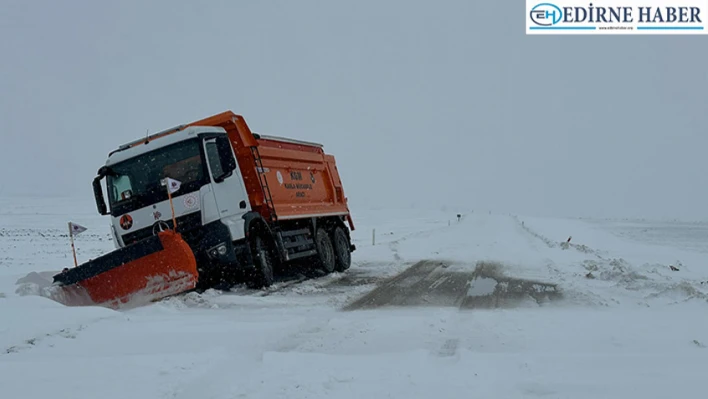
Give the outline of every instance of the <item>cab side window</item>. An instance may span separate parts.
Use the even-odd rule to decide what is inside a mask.
[[[211,170],[212,178],[215,179],[222,175],[224,170],[222,166],[221,161],[219,154],[219,150],[216,141],[211,141],[206,144],[206,151],[209,164]]]
[[[206,143],[206,152],[208,159],[209,165],[212,171],[212,178],[217,183],[224,181],[224,179],[232,175],[237,168],[236,161],[233,154],[230,141],[227,137],[219,137],[214,140]]]

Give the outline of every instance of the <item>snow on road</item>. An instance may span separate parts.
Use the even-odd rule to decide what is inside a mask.
[[[354,210],[356,251],[350,271],[308,280],[285,279],[267,290],[235,289],[183,295],[141,308],[120,312],[99,308],[67,308],[39,296],[33,283],[16,284],[27,273],[62,269],[73,262],[64,230],[69,219],[91,228],[77,239],[80,261],[113,249],[106,220],[96,216],[92,202],[39,199],[22,200],[2,199],[0,214],[0,391],[2,397],[51,398],[364,398],[492,397],[497,398],[660,398],[703,394],[701,377],[708,364],[708,321],[704,316],[708,302],[708,252],[705,241],[708,225],[534,218],[478,212],[466,214],[458,224],[453,212],[409,210]],[[539,287],[554,288],[539,295]],[[371,244],[374,227],[377,245]],[[570,245],[561,244],[572,234]]]

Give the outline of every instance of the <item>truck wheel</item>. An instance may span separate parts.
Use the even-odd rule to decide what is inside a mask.
[[[262,236],[259,234],[254,237],[253,246],[253,252],[254,262],[256,269],[254,278],[248,281],[248,287],[255,288],[267,287],[273,284],[274,280],[274,263],[272,254]]]
[[[334,251],[336,259],[336,264],[335,266],[336,270],[341,272],[349,269],[351,262],[350,244],[347,235],[341,227],[336,227],[333,233],[333,237]]]
[[[316,266],[327,274],[335,271],[335,256],[333,246],[328,233],[325,229],[319,228],[316,233],[315,242],[317,253]]]

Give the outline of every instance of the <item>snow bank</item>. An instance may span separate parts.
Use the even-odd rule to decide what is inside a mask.
[[[666,245],[677,241],[674,228],[667,229],[667,237],[662,247],[643,242],[640,235],[634,234],[630,239],[617,231],[616,221],[592,221],[546,218],[518,218],[529,233],[546,244],[549,249],[567,252],[565,270],[577,277],[583,276],[587,281],[581,282],[575,279],[574,286],[585,286],[586,291],[596,297],[595,303],[609,305],[627,301],[644,306],[655,304],[675,304],[679,302],[697,300],[705,303],[708,299],[708,253],[698,250],[691,250],[685,248],[702,248],[701,244],[673,246]],[[693,240],[701,240],[704,234],[694,234]],[[690,236],[678,235],[683,244]],[[666,226],[664,221],[657,226]],[[566,241],[571,236],[570,244]]]

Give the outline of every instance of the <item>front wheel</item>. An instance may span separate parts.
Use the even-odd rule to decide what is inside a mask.
[[[273,255],[263,237],[260,234],[255,236],[253,240],[252,251],[255,268],[255,274],[248,282],[249,287],[254,288],[268,287],[274,283],[274,264]]]

